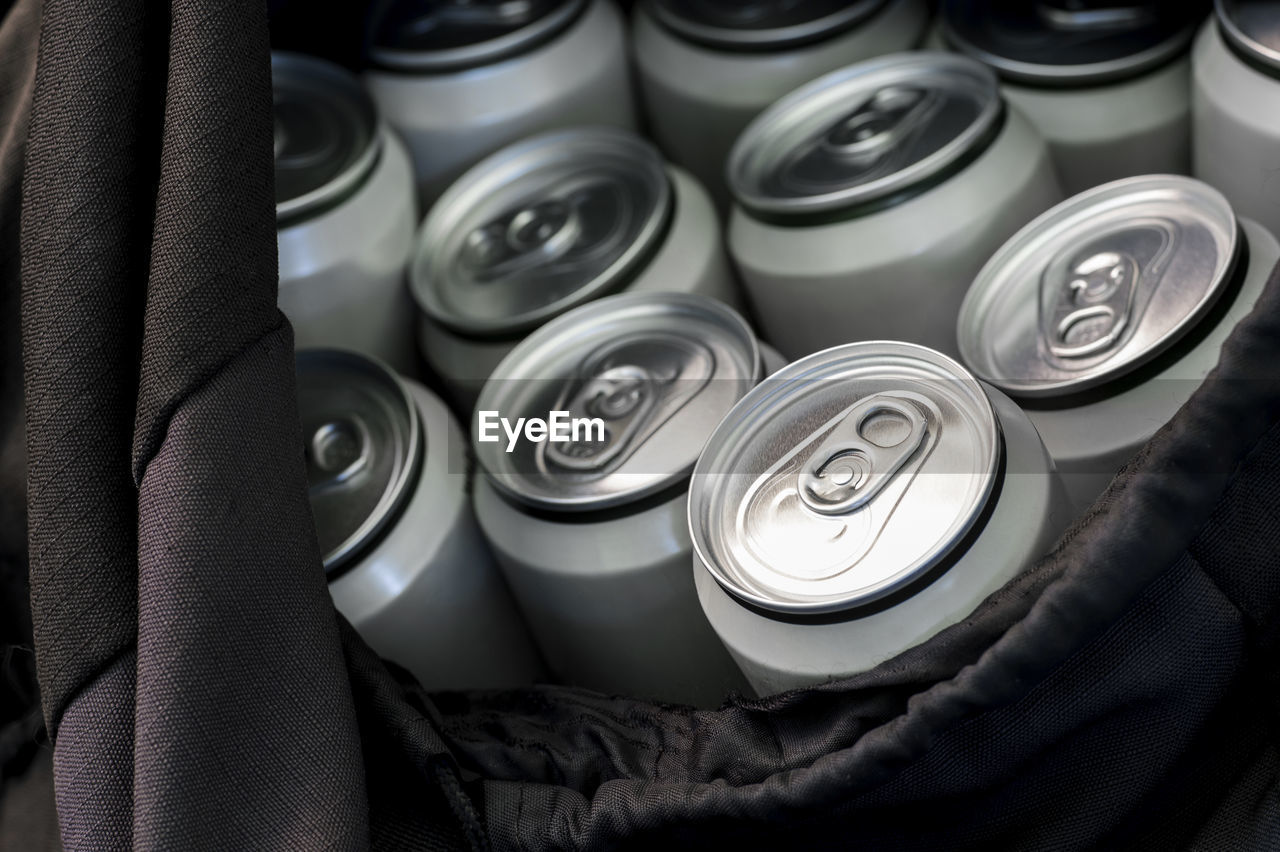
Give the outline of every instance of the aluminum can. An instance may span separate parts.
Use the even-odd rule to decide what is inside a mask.
[[[1237,219],[1228,201],[1212,187],[1190,178],[1164,175],[1124,179],[1080,194],[1033,221],[996,253],[975,279],[957,322],[963,360],[977,375],[1020,400],[1062,473],[1077,510],[1091,504],[1125,463],[1179,410],[1218,362],[1220,348],[1230,331],[1253,307],[1280,255],[1276,240],[1255,222]]]
[[[365,83],[389,121],[406,141],[414,164],[420,200],[425,210],[465,170],[491,152],[530,135],[559,127],[600,124],[635,129],[636,113],[623,18],[610,0],[528,0],[516,4],[505,0],[395,0],[375,5]]]
[[[733,691],[747,688],[736,667],[701,613],[688,568],[692,553],[685,516],[688,478],[704,441],[724,415],[764,374],[761,348],[743,318],[714,299],[683,294],[649,293],[615,295],[576,309],[533,333],[504,360],[482,392],[473,424],[472,443],[481,470],[475,490],[477,516],[554,676],[562,682],[603,691],[706,707],[716,707]],[[552,411],[602,419],[605,435],[581,433],[576,441],[510,444],[478,441],[485,411],[513,420],[522,417],[549,418]]]
[[[793,363],[750,392],[728,415],[709,440],[692,476],[688,518],[695,553],[695,584],[704,613],[758,694],[765,695],[865,672],[969,616],[981,602],[1044,554],[1070,518],[1051,460],[1026,416],[1004,394],[977,381],[953,359],[914,344],[874,341],[836,347]]]
[[[418,219],[410,164],[403,146],[382,120],[356,78],[333,64],[299,54],[273,53],[275,183],[279,272],[278,305],[292,323],[297,347],[336,347],[353,349],[383,360],[410,376],[417,372],[412,303],[404,279]]]
[[[919,46],[930,14],[926,0],[808,0],[796,3],[736,2],[729,0],[641,0],[634,9],[632,34],[638,75],[652,133],[670,160],[686,168],[708,188],[720,209],[727,209],[730,199],[724,173],[727,154],[745,126],[775,100],[816,77],[858,61]]]
[[[549,319],[587,301],[613,292],[662,290],[704,294],[736,305],[738,296],[712,203],[698,183],[682,170],[666,165],[657,150],[635,134],[608,128],[580,128],[547,133],[510,146],[475,166],[453,185],[426,218],[419,232],[410,271],[411,288],[421,310],[418,345],[457,406],[469,413],[483,382],[520,339]]]
[[[1215,16],[1202,28],[1193,51],[1194,80],[1193,95],[1194,175],[1222,191],[1238,214],[1256,221],[1280,236],[1280,7],[1271,2],[1218,2]]]
[[[1081,3],[1074,0],[944,0],[941,17],[942,38],[954,49],[987,63],[1002,77],[1004,97],[1023,112],[1048,142],[1064,191],[1070,195],[1119,178],[1154,173],[1190,174],[1190,44],[1196,27],[1208,11],[1208,0],[1184,0],[1174,3],[1145,0],[1105,3]]]
[[[467,489],[465,437],[441,400],[416,383],[397,377],[388,367],[350,351],[315,349],[297,354],[298,394],[312,510],[334,604],[378,654],[409,669],[426,689],[511,688],[529,684],[545,675],[537,650],[476,524]]]
[[[843,343],[876,339],[899,339],[955,354],[955,317],[973,275],[1009,235],[1062,198],[1045,143],[1016,109],[1005,107],[993,72],[979,62],[952,54],[919,51],[871,60],[819,78],[782,99],[748,127],[731,152],[729,179],[737,201],[729,223],[728,245],[765,338],[791,359]]]

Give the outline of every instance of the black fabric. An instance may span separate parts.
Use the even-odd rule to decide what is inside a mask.
[[[307,504],[289,328],[276,309],[266,5],[246,0],[44,0],[26,146],[10,134],[0,147],[4,298],[14,303],[15,164],[22,163],[20,260],[25,446],[5,463],[26,467],[25,505],[36,664],[53,755],[39,745],[40,718],[17,715],[26,771],[0,807],[2,838],[53,778],[62,843],[68,848],[495,848],[1232,849],[1273,849],[1280,843],[1280,571],[1280,275],[1226,346],[1217,372],[1049,555],[958,625],[867,674],[842,682],[702,712],[551,686],[506,693],[424,694],[403,671],[385,666],[331,608]],[[0,29],[16,46],[0,68],[31,69],[35,2],[21,0]],[[0,82],[0,109],[23,114],[22,83]]]
[[[79,2],[48,0],[44,7],[26,153],[21,253],[26,415],[28,536],[36,656],[46,720],[52,737],[62,839],[69,848],[350,847],[368,835],[358,734],[334,616],[324,583],[305,490],[293,488],[305,476],[295,401],[291,332],[275,306],[276,290],[269,58],[264,5],[223,0]]]

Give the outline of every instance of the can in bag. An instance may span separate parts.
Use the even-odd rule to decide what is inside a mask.
[[[944,0],[941,17],[943,37],[951,47],[990,65],[1004,79],[1004,97],[1022,111],[1048,141],[1065,192],[1072,194],[1118,178],[1159,172],[1185,174],[1190,173],[1190,60],[1187,48],[1209,5],[1201,0],[1128,0],[1124,2],[1079,2],[1075,0]]]
[[[1036,219],[998,251],[977,277],[958,317],[958,337],[965,362],[977,375],[1020,400],[1060,469],[1077,510],[1091,504],[1118,471],[1185,403],[1218,361],[1220,347],[1231,330],[1253,307],[1280,255],[1276,239],[1251,220],[1238,221],[1228,201],[1212,187],[1191,178],[1163,175],[1124,179],[1080,194]]]
[[[821,77],[777,102],[749,126],[731,152],[729,178],[737,203],[729,221],[729,248],[766,339],[791,359],[838,344],[871,339],[900,339],[955,353],[955,318],[968,285],[985,260],[1017,229],[1062,198],[1045,143],[1019,112],[1004,105],[994,73],[979,62],[953,54],[920,51],[872,60]]]
[[[705,439],[734,404],[758,382],[766,369],[755,336],[740,315],[713,299],[682,294],[654,293],[616,295],[573,310],[531,335],[504,360],[482,391],[473,425],[473,446],[481,467],[475,491],[476,514],[554,676],[561,681],[598,690],[709,707],[718,706],[731,691],[745,688],[735,665],[701,614],[688,567],[692,554],[685,517],[688,478]],[[600,420],[599,431],[562,429],[570,440],[515,443],[494,419],[539,418],[552,423],[552,412],[560,412],[566,422]]]
[[[410,163],[403,146],[382,120],[356,78],[334,64],[299,54],[272,54],[274,118],[275,183],[279,269],[278,305],[291,321],[298,348],[327,346],[353,349],[383,360],[409,375],[417,372],[411,301],[404,279],[417,221]]]
[[[538,653],[476,524],[466,485],[465,437],[441,400],[417,384],[400,378],[384,365],[349,351],[315,349],[297,354],[298,395],[312,510],[333,602],[377,653],[411,670],[426,689],[510,688],[529,684],[544,673]]]
[[[816,0],[796,3],[738,2],[731,0],[642,0],[634,10],[632,34],[638,75],[652,133],[666,154],[701,180],[723,210],[730,200],[724,177],[725,160],[736,138],[751,120],[776,99],[816,77],[860,60],[917,47],[930,17],[926,0]]]
[[[526,136],[559,127],[598,124],[634,129],[636,122],[624,21],[611,0],[391,0],[376,6],[371,23],[365,83],[389,121],[404,138],[412,155],[420,201],[427,208],[454,179],[483,157]]]
[[[865,672],[970,615],[983,600],[1045,553],[1069,520],[1065,496],[1049,457],[1026,416],[1004,394],[983,385],[949,357],[913,344],[873,341],[833,348],[793,363],[750,392],[715,430],[698,462],[690,487],[688,521],[695,550],[695,583],[703,611],[755,690],[763,695]]]
[[[1193,142],[1195,176],[1222,191],[1239,215],[1255,220],[1275,234],[1280,236],[1280,4],[1244,0],[1220,0],[1215,15],[1201,30],[1193,51]]]
[[[427,217],[419,233],[410,271],[411,288],[421,310],[418,345],[457,405],[469,413],[484,380],[521,338],[549,319],[587,301],[612,292],[662,290],[705,294],[733,304],[737,301],[736,286],[722,247],[720,227],[710,200],[699,184],[684,171],[667,165],[653,146],[634,134],[610,128],[580,128],[546,133],[513,145],[482,161],[451,186]]]

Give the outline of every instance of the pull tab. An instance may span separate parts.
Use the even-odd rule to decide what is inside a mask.
[[[926,120],[940,101],[939,95],[932,90],[908,86],[889,86],[879,90],[850,115],[830,129],[822,143],[823,149],[842,159],[860,161],[875,159],[899,147],[904,139]]]
[[[799,472],[799,494],[805,505],[814,511],[826,515],[844,515],[861,508],[877,495],[923,443],[928,431],[926,420],[919,410],[904,400],[886,395],[875,395],[853,407],[845,419],[811,455]],[[866,436],[864,429],[872,419],[885,414],[907,425],[906,433],[887,446]]]
[[[1124,253],[1108,251],[1089,256],[1072,267],[1054,308],[1045,318],[1046,322],[1042,332],[1053,355],[1063,358],[1079,358],[1096,354],[1114,346],[1128,326],[1141,269],[1136,259]]]
[[[547,263],[566,254],[578,240],[582,230],[582,223],[572,199],[552,198],[528,204],[474,229],[466,236],[462,252],[463,259],[472,268],[488,272],[494,277],[505,277],[527,268]]]
[[[602,469],[619,456],[647,422],[655,407],[659,396],[658,381],[648,370],[636,365],[624,365],[611,368],[587,381],[566,407],[572,418],[599,418],[605,422],[604,442],[594,442],[589,439],[563,444],[548,444],[547,455],[549,459],[562,467],[578,471],[593,471]]]
[[[327,489],[341,485],[369,466],[371,459],[369,431],[359,416],[326,422],[315,429],[308,442],[306,456],[309,485],[312,491]]]
[[[1039,0],[1036,5],[1037,13],[1041,20],[1053,29],[1065,31],[1133,30],[1152,25],[1156,19],[1153,4],[1091,0]]]
[[[583,361],[575,376],[566,385],[556,409],[568,411],[572,418],[598,418],[604,422],[604,441],[595,440],[598,430],[588,430],[585,436],[570,442],[541,444],[547,462],[576,472],[599,472],[624,460],[706,387],[715,371],[715,357],[705,345],[680,335],[646,332],[623,336],[593,351]]]

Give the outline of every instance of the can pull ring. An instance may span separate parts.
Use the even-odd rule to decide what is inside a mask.
[[[1135,259],[1120,252],[1102,252],[1084,259],[1072,267],[1042,330],[1044,336],[1053,355],[1065,359],[1086,357],[1106,351],[1117,343],[1129,324],[1141,270]]]
[[[586,472],[602,469],[617,457],[647,422],[657,403],[659,396],[656,377],[649,371],[637,365],[618,365],[587,380],[567,406],[572,418],[597,419],[604,421],[604,441],[581,440],[568,443],[548,445],[547,454],[550,460],[567,469]]]
[[[927,433],[927,422],[919,410],[904,400],[886,395],[877,395],[865,399],[850,410],[845,419],[806,461],[799,475],[799,493],[804,503],[812,510],[825,515],[844,515],[861,508],[881,491],[923,443]],[[883,446],[865,437],[863,431],[869,420],[886,414],[908,425],[907,433],[891,446]]]

